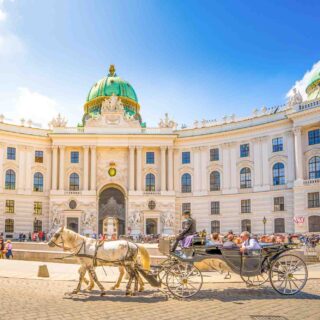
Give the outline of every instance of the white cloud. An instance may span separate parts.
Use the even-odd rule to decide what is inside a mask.
[[[319,72],[320,70],[320,61],[318,61],[312,66],[311,70],[308,70],[300,80],[296,81],[295,85],[289,90],[286,96],[287,98],[291,96],[293,93],[293,89],[296,88],[300,93],[305,100],[307,97],[305,90],[307,86],[310,82],[311,78],[315,72]]]
[[[7,15],[5,11],[0,8],[0,22],[5,21],[7,17]]]
[[[56,117],[58,113],[58,104],[55,100],[36,91],[32,91],[28,88],[19,88],[17,98],[13,106],[12,111],[6,112],[5,117],[12,119],[17,124],[23,117],[26,121],[30,119],[35,123],[40,125],[43,127],[47,127],[48,122],[54,117]]]
[[[14,54],[19,54],[24,52],[24,46],[20,38],[15,35],[11,33],[0,33],[0,57],[7,56],[5,57],[13,58]]]

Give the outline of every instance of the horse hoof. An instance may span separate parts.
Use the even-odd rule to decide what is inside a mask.
[[[109,289],[112,290],[116,290],[118,288],[115,286],[113,286]]]
[[[100,296],[105,296],[106,294],[106,292],[104,291],[100,293]]]
[[[78,294],[79,291],[77,290],[73,290],[71,294]]]
[[[132,294],[132,292],[128,291],[126,291],[125,294],[127,296],[131,296]]]

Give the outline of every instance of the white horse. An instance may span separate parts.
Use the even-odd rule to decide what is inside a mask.
[[[91,282],[89,286],[91,290],[93,286],[93,281],[97,284],[101,291],[101,295],[105,295],[105,289],[98,279],[95,270],[95,266],[112,265],[120,266],[120,277],[117,284],[119,284],[124,273],[123,271],[126,270],[129,276],[129,280],[126,289],[126,295],[134,295],[138,288],[138,282],[141,281],[137,269],[137,257],[140,256],[141,264],[144,270],[150,270],[150,258],[146,249],[142,246],[126,240],[121,240],[106,242],[101,242],[94,239],[85,237],[63,227],[60,227],[49,240],[48,245],[52,247],[55,246],[61,247],[65,251],[69,251],[77,257],[81,265],[79,272],[80,274],[78,286],[73,292],[76,293],[80,291],[82,281],[85,281],[84,276],[88,269]],[[133,293],[131,290],[131,286],[133,279],[135,283]]]

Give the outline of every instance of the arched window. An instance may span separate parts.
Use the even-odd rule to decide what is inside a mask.
[[[274,232],[277,233],[285,233],[285,219],[283,218],[276,218],[274,221]]]
[[[34,178],[33,191],[40,192],[44,191],[43,190],[43,177],[42,173],[38,172],[37,171],[34,175]]]
[[[285,169],[284,164],[279,162],[280,163],[275,163],[273,167],[273,185],[281,185],[285,184]]]
[[[8,233],[13,233],[14,231],[14,220],[12,219],[5,219],[5,232]]]
[[[16,176],[14,171],[10,169],[6,171],[5,182],[5,189],[12,190],[16,189],[15,188],[16,180]]]
[[[245,167],[247,168],[242,168],[240,171],[240,188],[251,188],[251,172],[250,168],[249,168]]]
[[[76,191],[80,190],[79,189],[79,175],[77,173],[73,173],[70,175],[69,182],[69,190]]]
[[[313,215],[315,216],[311,216],[308,218],[309,228],[309,232],[320,232],[320,216],[317,216]]]
[[[34,220],[34,232],[38,232],[42,231],[42,221],[40,220]]]
[[[210,191],[215,191],[220,190],[220,173],[217,171],[213,171],[212,173],[211,171],[210,178]]]
[[[309,161],[309,179],[316,179],[320,178],[320,157],[318,156],[313,156]]]
[[[220,233],[220,221],[216,220],[212,221],[211,222],[211,233]]]
[[[241,221],[241,229],[242,233],[244,231],[249,231],[247,232],[251,233],[251,220],[249,219],[245,219]]]
[[[191,192],[191,175],[188,173],[186,173],[182,175],[181,180],[181,191],[182,193],[186,193]]]
[[[145,190],[148,191],[155,191],[155,178],[154,174],[150,173],[149,172],[146,176],[145,181]]]

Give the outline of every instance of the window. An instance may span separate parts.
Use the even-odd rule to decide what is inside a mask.
[[[12,170],[10,169],[6,171],[5,182],[5,189],[12,190],[16,189],[15,188],[15,183],[16,179],[15,172]]]
[[[283,218],[276,218],[274,221],[274,232],[277,233],[285,233],[285,219]]]
[[[74,191],[78,191],[79,189],[79,175],[77,173],[73,173],[70,175],[69,182],[69,190]]]
[[[219,161],[219,149],[217,148],[212,148],[214,149],[210,149],[210,161]]]
[[[309,145],[319,144],[320,142],[320,129],[314,129],[316,130],[312,130],[308,132],[308,135]]]
[[[308,219],[309,228],[309,232],[320,232],[320,216],[310,216]]]
[[[211,204],[211,212],[212,216],[214,214],[220,214],[220,202],[218,201],[212,201]]]
[[[37,215],[42,215],[42,202],[35,201],[34,204],[34,214]]]
[[[251,188],[251,169],[249,168],[242,168],[240,171],[240,187],[241,189],[246,188]]]
[[[190,152],[182,152],[182,164],[189,164],[190,162]]]
[[[71,154],[71,163],[79,163],[79,152],[77,151],[72,151]]]
[[[16,148],[11,147],[7,147],[7,159],[10,160],[15,160],[16,158]]]
[[[144,190],[149,191],[155,191],[155,178],[154,174],[150,173],[149,172],[146,176],[146,184],[145,188],[147,188]]]
[[[42,221],[40,220],[34,220],[34,224],[32,225],[34,225],[33,230],[34,228],[34,232],[38,232],[42,231]]]
[[[182,203],[182,213],[187,212],[185,211],[189,211],[191,214],[191,203]]]
[[[283,151],[283,138],[281,137],[276,138],[272,139],[272,148],[273,152],[276,152]]]
[[[77,205],[77,202],[75,200],[71,200],[69,203],[69,208],[72,210],[76,209]]]
[[[249,144],[244,144],[240,145],[240,157],[248,157],[249,155]]]
[[[313,156],[309,161],[309,179],[316,179],[320,178],[320,157],[318,156]]]
[[[6,219],[5,222],[5,232],[8,233],[13,233],[14,231],[14,220],[12,219]]]
[[[250,234],[251,232],[251,220],[249,219],[245,219],[241,221],[241,232],[248,231]]]
[[[210,191],[215,191],[220,190],[220,173],[217,171],[213,171],[212,173],[211,171],[210,178]]]
[[[154,164],[155,162],[154,152],[146,152],[146,163],[149,164]]]
[[[282,163],[275,163],[273,167],[273,185],[281,185],[285,184],[285,175],[284,164]]]
[[[33,191],[38,192],[42,192],[43,190],[43,177],[42,173],[38,172],[37,171],[34,175],[34,180]]]
[[[319,192],[311,192],[313,193],[308,193],[308,208],[316,208],[320,207],[319,194]]]
[[[191,192],[191,175],[188,173],[186,173],[182,175],[181,180],[181,191],[182,193],[186,193]]]
[[[14,211],[15,207],[15,203],[14,200],[6,200],[5,213],[14,213],[15,209]]]
[[[241,200],[241,213],[250,213],[251,211],[251,200],[249,199],[245,199],[247,200]]]
[[[275,197],[274,200],[274,211],[284,211],[284,197]]]
[[[156,207],[156,202],[154,200],[150,200],[148,203],[148,207],[150,210],[154,210]]]
[[[220,233],[220,221],[216,220],[212,221],[211,222],[211,233]]]
[[[43,151],[35,151],[35,162],[38,163],[43,163]]]

